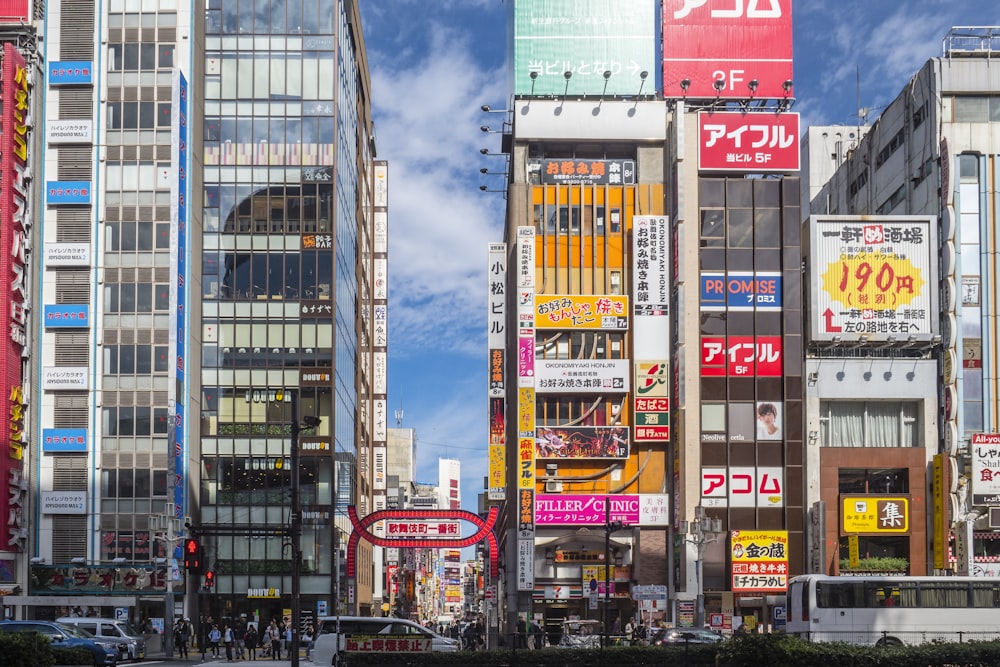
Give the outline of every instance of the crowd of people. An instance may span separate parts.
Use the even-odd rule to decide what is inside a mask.
[[[244,617],[230,623],[226,621],[218,622],[209,616],[201,618],[197,636],[189,618],[178,618],[173,627],[173,638],[175,650],[181,659],[187,659],[195,641],[204,661],[207,655],[218,659],[224,654],[226,661],[267,659],[280,660],[283,654],[288,657],[292,642],[292,627],[288,617],[274,618],[264,627],[259,630],[257,622],[249,621]],[[315,633],[313,624],[309,623],[300,638],[300,646],[305,648],[307,660],[311,658]]]

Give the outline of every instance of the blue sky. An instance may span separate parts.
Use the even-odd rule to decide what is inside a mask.
[[[502,158],[480,156],[481,147],[499,152],[499,136],[480,132],[481,124],[499,125],[499,114],[483,114],[481,104],[505,109],[505,15],[512,0],[360,0],[371,75],[378,157],[390,162],[389,395],[390,412],[403,408],[402,426],[418,430],[418,479],[435,482],[438,457],[461,459],[463,508],[474,511],[486,469],[486,244],[501,240],[505,202],[500,194],[480,192],[479,185],[497,188],[503,179],[481,176],[479,168],[501,169]],[[861,106],[878,111],[890,102],[927,59],[941,54],[942,39],[951,26],[1000,26],[1000,5],[994,0],[794,0],[796,111],[802,114],[802,125],[857,123],[859,71]],[[730,7],[734,0],[709,0]]]

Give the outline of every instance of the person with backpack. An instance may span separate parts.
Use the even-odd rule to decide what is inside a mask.
[[[280,660],[281,650],[282,634],[279,628],[276,620],[272,620],[267,630],[268,639],[271,649],[271,655],[273,660]]]
[[[217,624],[213,624],[208,636],[208,641],[209,647],[213,653],[213,657],[218,658],[219,656],[219,646],[222,636]]]

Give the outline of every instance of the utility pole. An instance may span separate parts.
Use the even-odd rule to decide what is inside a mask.
[[[316,428],[321,420],[314,416],[299,417],[299,400],[298,391],[290,393],[291,403],[291,442],[290,463],[291,467],[290,536],[292,559],[291,585],[292,635],[290,650],[291,667],[299,667],[300,661],[299,651],[301,630],[301,568],[302,562],[301,541],[302,525],[300,477],[300,453],[299,438],[301,431]]]

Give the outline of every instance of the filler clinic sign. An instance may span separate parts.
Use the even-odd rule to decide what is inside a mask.
[[[777,113],[702,112],[698,114],[699,126],[699,169],[705,171],[790,172],[798,171],[800,167],[799,139],[800,135],[799,117],[798,113]]]
[[[789,96],[794,90],[784,91],[784,82],[793,80],[793,39],[792,0],[752,0],[733,2],[697,0],[662,0],[663,18],[663,91],[666,98],[748,98],[752,95],[747,83],[757,79],[758,85],[752,96],[760,99],[779,99]],[[714,81],[723,81],[721,90],[715,90]],[[691,82],[686,90],[680,85],[683,80]]]

